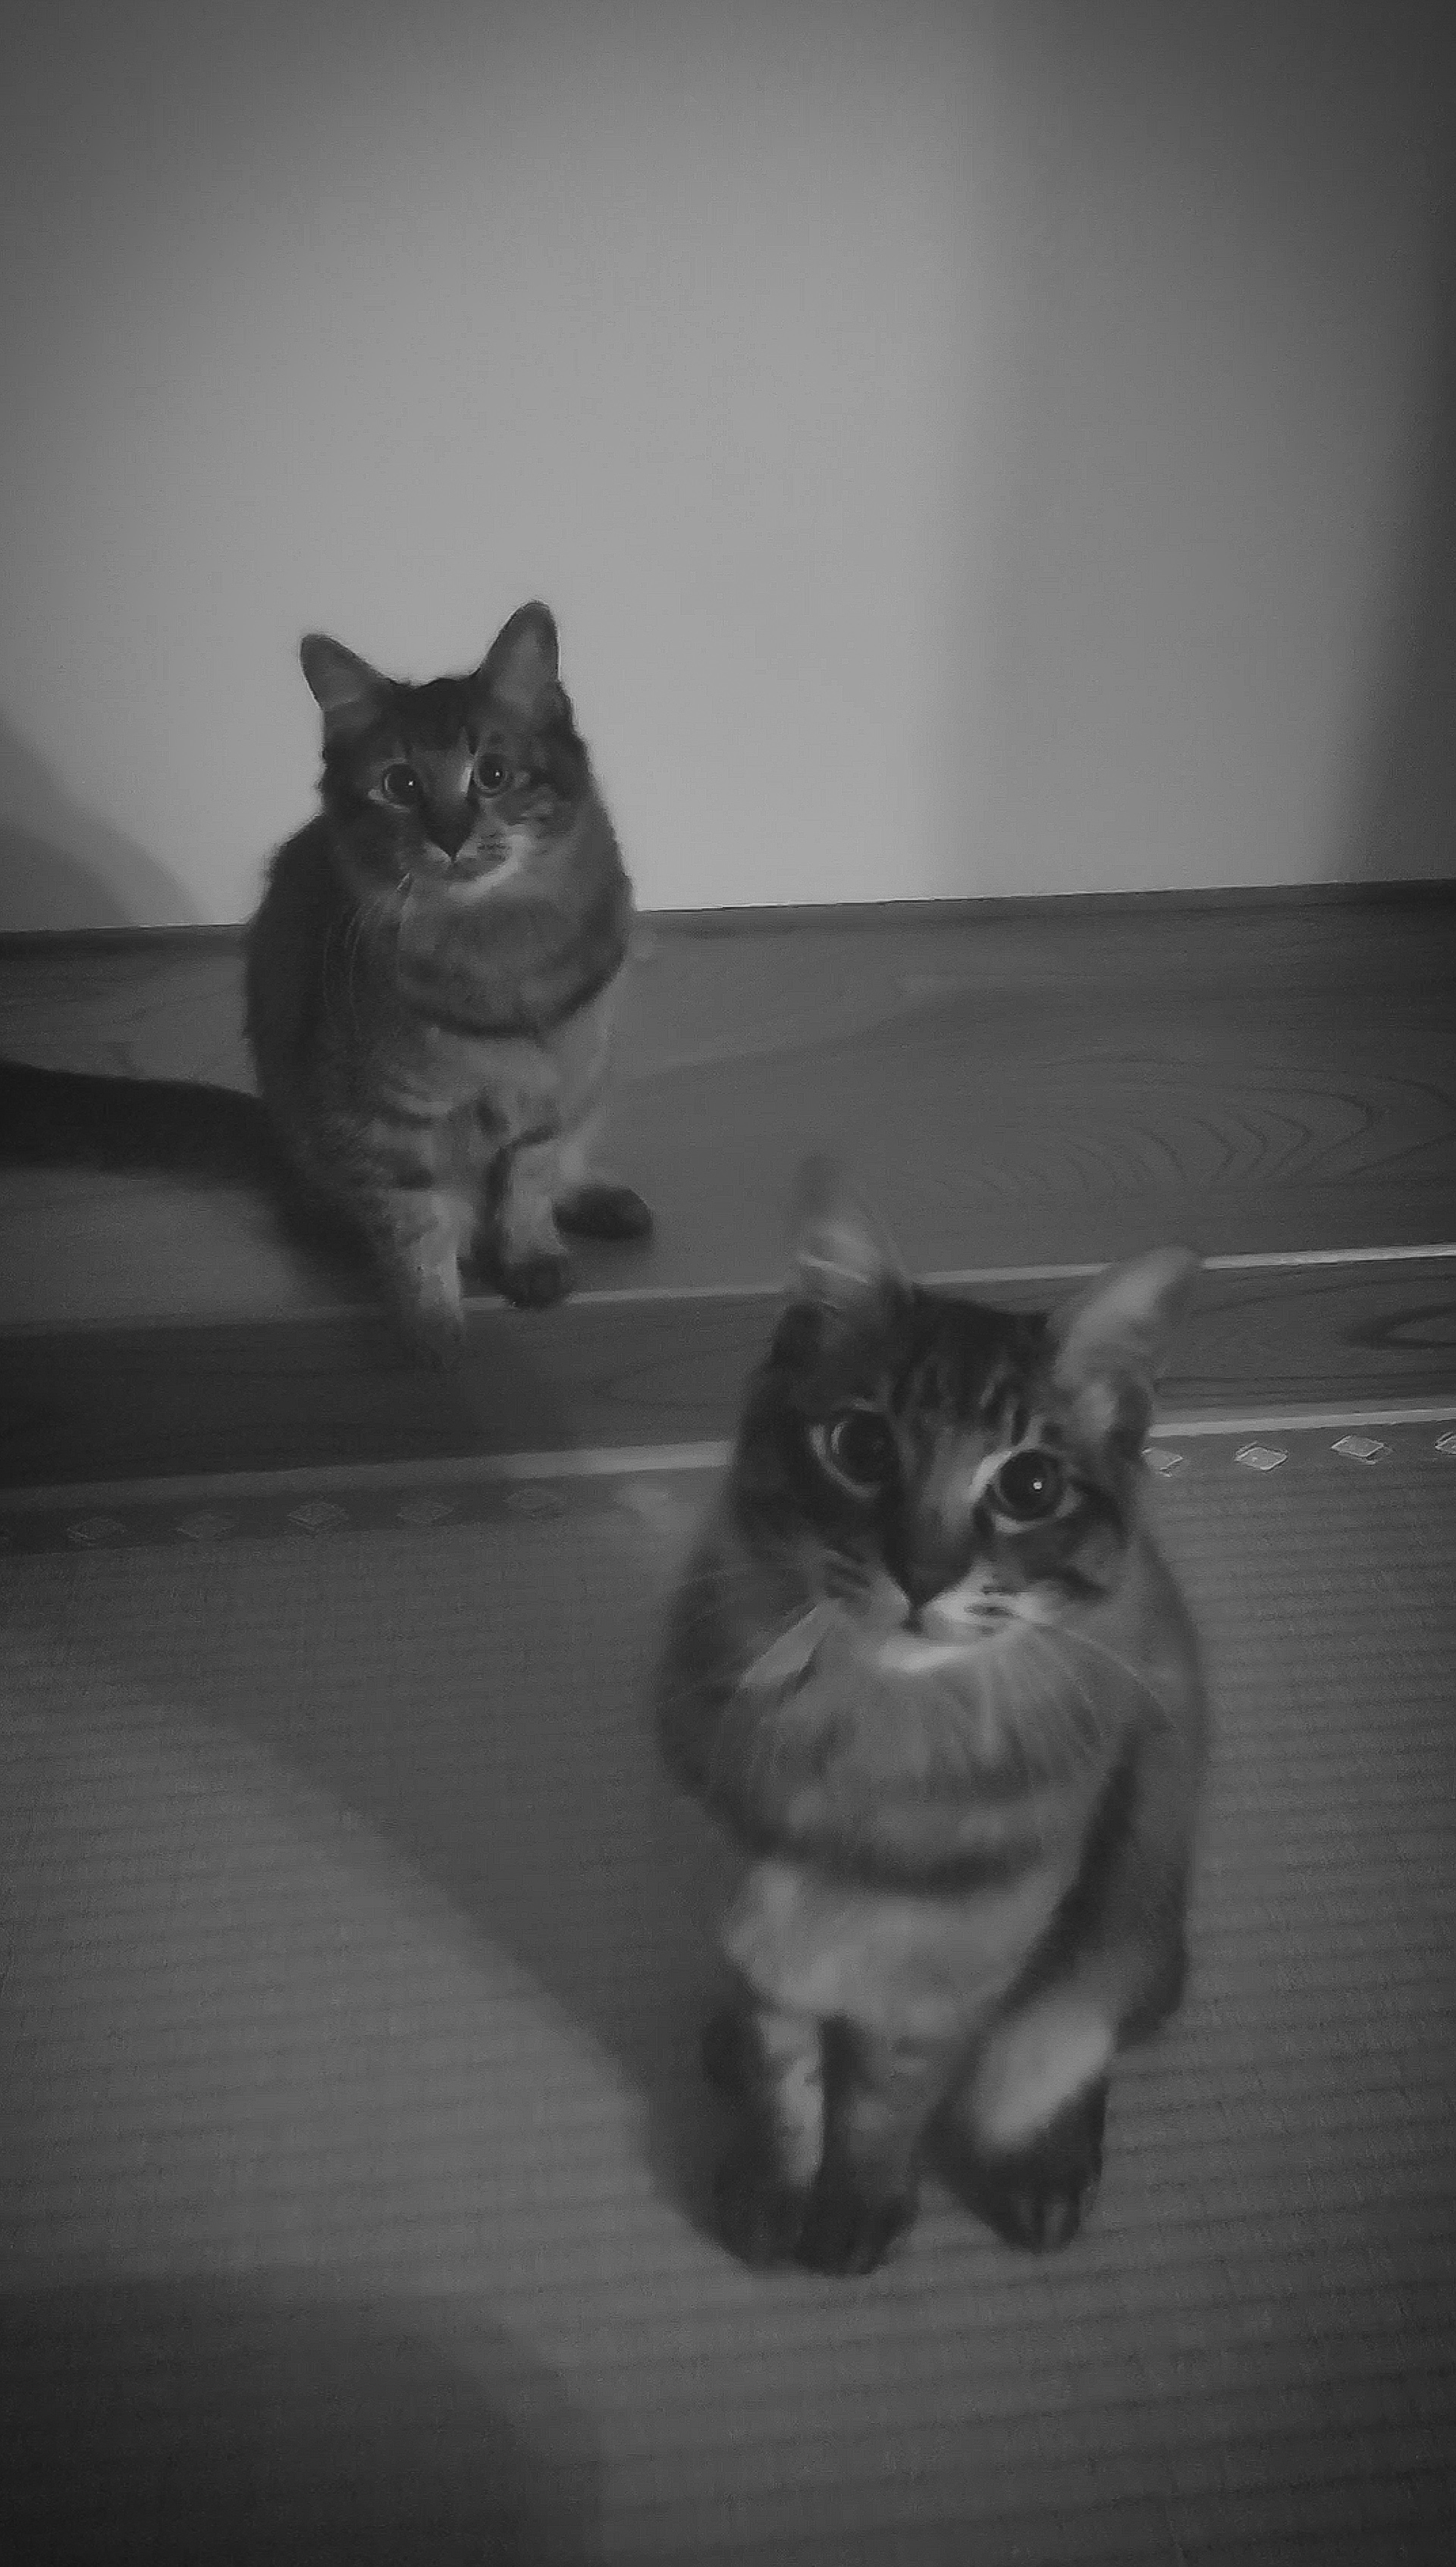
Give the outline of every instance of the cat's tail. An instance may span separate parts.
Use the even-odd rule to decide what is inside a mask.
[[[0,1164],[169,1175],[274,1186],[279,1180],[280,1156],[266,1109],[256,1096],[218,1084],[51,1070],[0,1058]]]

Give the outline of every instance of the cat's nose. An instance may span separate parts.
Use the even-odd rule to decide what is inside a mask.
[[[927,1509],[912,1515],[908,1509],[898,1525],[894,1526],[885,1547],[885,1564],[915,1611],[964,1577],[970,1563],[970,1547],[961,1529],[948,1524]]]
[[[473,830],[473,814],[466,808],[458,811],[435,810],[431,815],[431,835],[437,847],[451,861],[455,858]]]
[[[960,1568],[951,1568],[943,1561],[913,1556],[897,1564],[895,1569],[896,1580],[906,1597],[909,1608],[908,1621],[910,1627],[918,1627],[921,1611],[956,1581]]]

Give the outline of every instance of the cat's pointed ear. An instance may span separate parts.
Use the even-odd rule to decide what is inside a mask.
[[[529,719],[553,705],[558,689],[559,650],[556,623],[549,609],[537,600],[520,607],[500,630],[477,674],[483,689]]]
[[[1188,1249],[1174,1247],[1152,1251],[1097,1278],[1081,1294],[1050,1317],[1049,1327],[1054,1349],[1053,1376],[1059,1387],[1074,1396],[1092,1430],[1140,1444],[1151,1412],[1153,1391],[1191,1298],[1200,1268],[1200,1259]]]
[[[390,690],[390,682],[359,656],[324,634],[312,633],[302,639],[299,656],[305,679],[324,716],[326,734],[336,730],[359,730],[375,717]]]
[[[904,1271],[884,1235],[847,1183],[838,1162],[826,1155],[815,1155],[802,1163],[795,1184],[792,1215],[790,1288],[796,1297],[846,1319],[866,1316],[906,1284]]]

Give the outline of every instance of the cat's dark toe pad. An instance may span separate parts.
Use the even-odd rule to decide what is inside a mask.
[[[514,1259],[496,1258],[495,1279],[503,1295],[518,1307],[539,1309],[554,1305],[568,1293],[572,1281],[572,1268],[569,1260],[561,1252],[542,1251]]]
[[[972,2165],[957,2168],[956,2181],[969,2206],[1008,2242],[1031,2252],[1049,2252],[1068,2245],[1076,2235],[1093,2203],[1101,2172],[1107,2087],[1099,2085],[1077,2099],[1025,2147],[1000,2155],[980,2154]]]
[[[783,2182],[765,2162],[761,2151],[749,2144],[739,2144],[722,2161],[715,2184],[714,2210],[717,2233],[739,2261],[756,2269],[766,2269],[792,2260],[804,2222],[806,2195]]]
[[[794,2251],[797,2263],[810,2270],[827,2275],[867,2275],[879,2265],[898,2237],[913,2223],[917,2206],[915,2191],[878,2196],[862,2188],[846,2170],[823,2167],[808,2204]]]
[[[653,1229],[653,1216],[645,1200],[630,1187],[604,1182],[594,1182],[581,1186],[554,1206],[556,1219],[562,1230],[581,1236],[612,1241],[624,1241],[646,1238]]]

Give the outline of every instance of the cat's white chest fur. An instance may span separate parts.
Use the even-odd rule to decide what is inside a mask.
[[[774,1856],[750,1868],[726,1919],[721,1940],[727,1957],[764,2004],[824,2019],[844,2017],[877,2033],[939,2039],[971,2031],[1013,1982],[1068,1885],[1064,1866],[1047,1859],[1012,1883],[958,1894],[927,1895],[867,1888],[831,1879],[800,1863]]]

